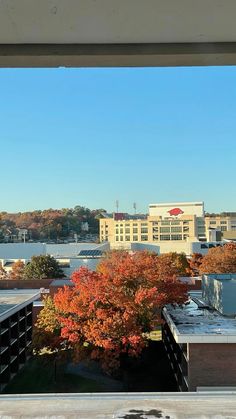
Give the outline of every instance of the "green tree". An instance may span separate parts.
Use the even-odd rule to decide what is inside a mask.
[[[61,278],[65,276],[58,263],[55,258],[49,255],[41,255],[39,256],[33,256],[30,263],[25,267],[24,272],[24,279],[36,279],[57,278]]]

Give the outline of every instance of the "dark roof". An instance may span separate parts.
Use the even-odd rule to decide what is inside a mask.
[[[4,267],[8,267],[12,266],[15,262],[13,261],[8,261],[4,263]]]
[[[67,279],[56,279],[51,282],[50,287],[70,286],[74,286],[74,284],[71,280]]]
[[[84,257],[101,257],[103,253],[101,250],[94,250],[91,249],[87,250],[81,250],[78,255],[79,257],[83,256]]]

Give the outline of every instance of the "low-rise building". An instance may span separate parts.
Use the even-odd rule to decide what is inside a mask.
[[[236,388],[236,302],[236,274],[230,275],[217,275],[203,276],[202,283],[202,291],[191,291],[189,300],[184,306],[169,305],[163,309],[163,317],[165,321],[163,327],[163,341],[175,375],[180,391],[198,391],[204,388],[207,390]]]
[[[28,351],[32,341],[32,323],[33,301],[37,300],[40,296],[39,290],[0,290],[0,392],[14,376],[24,364],[26,362]]]

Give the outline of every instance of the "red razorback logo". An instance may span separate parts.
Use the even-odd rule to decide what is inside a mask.
[[[171,215],[169,216],[177,216],[184,213],[184,211],[183,211],[179,208],[174,208],[170,210],[167,212]]]

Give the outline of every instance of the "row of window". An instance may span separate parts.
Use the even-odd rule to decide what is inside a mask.
[[[182,233],[182,227],[159,227],[152,227],[154,228],[152,230],[154,234],[160,230],[160,233]],[[116,228],[116,234],[124,234],[122,233],[128,234],[131,232],[130,228],[124,228],[126,229],[120,228]],[[148,228],[144,227],[142,227],[141,230],[141,234],[147,234],[148,232]],[[132,231],[134,234],[138,233],[138,228],[133,228]],[[183,227],[183,229],[185,232],[189,231],[189,227],[185,226],[187,227]]]
[[[178,234],[166,235],[163,234],[159,236],[157,235],[153,235],[153,241],[165,241],[174,240],[172,241],[179,240],[184,240],[188,237],[186,235],[182,236],[182,234]],[[138,241],[138,237],[139,236],[135,235],[133,237],[126,235],[128,236],[116,236],[115,240],[118,241]],[[141,235],[141,241],[148,241],[148,236],[146,235]]]

